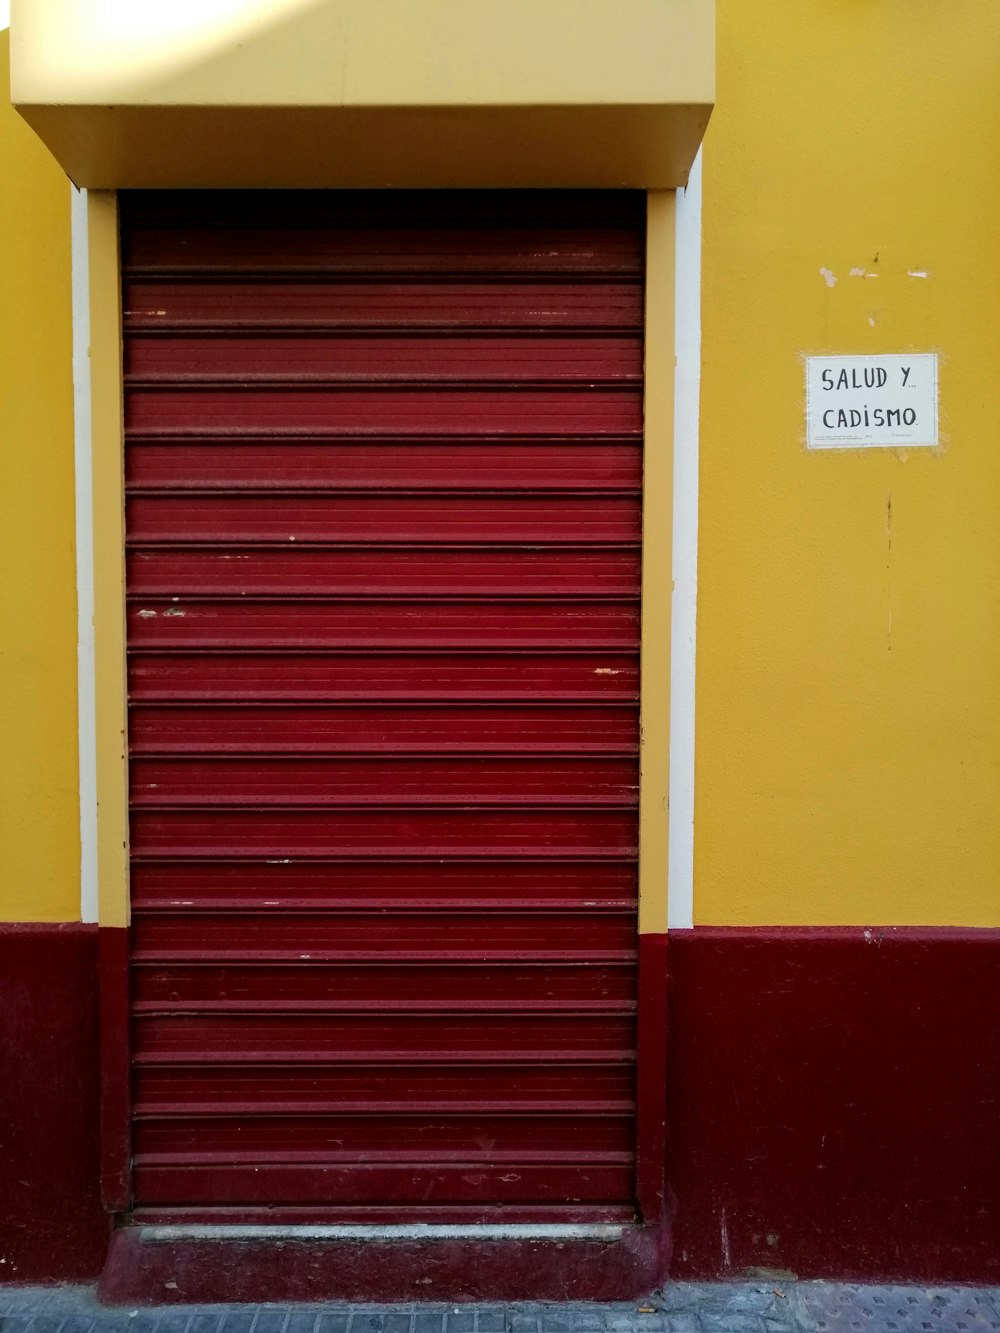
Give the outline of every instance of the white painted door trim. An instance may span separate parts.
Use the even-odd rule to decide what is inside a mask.
[[[93,924],[98,921],[96,701],[95,690],[93,499],[90,355],[90,319],[87,193],[70,184],[72,285],[72,336],[75,482],[75,540],[77,599],[78,731],[80,810],[80,921]]]
[[[687,189],[677,191],[676,238],[673,546],[672,561],[674,582],[671,621],[671,664],[668,892],[668,929],[680,929],[694,926],[694,883],[696,631],[699,478],[699,428],[701,360],[701,252],[702,156],[700,150],[691,170]]]

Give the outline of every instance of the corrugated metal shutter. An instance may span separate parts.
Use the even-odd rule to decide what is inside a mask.
[[[227,195],[123,195],[132,932],[134,1201],[141,1215],[345,1220],[626,1218],[634,1213],[639,580],[642,455],[643,198],[632,195]]]

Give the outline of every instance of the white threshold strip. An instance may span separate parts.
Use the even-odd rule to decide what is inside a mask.
[[[702,157],[699,149],[685,189],[677,191],[675,302],[675,360],[674,457],[671,642],[668,892],[668,929],[685,929],[693,927],[694,872],[696,645],[701,349],[701,255]]]
[[[93,497],[91,402],[89,267],[87,193],[70,184],[72,289],[72,364],[74,419],[75,499],[75,541],[78,631],[78,750],[79,754],[81,922],[98,922],[96,703],[95,691]]]
[[[153,1244],[189,1241],[263,1240],[336,1241],[457,1240],[574,1240],[613,1241],[621,1239],[627,1229],[621,1224],[530,1223],[488,1224],[477,1225],[412,1223],[385,1225],[297,1225],[203,1224],[137,1225],[140,1242]]]

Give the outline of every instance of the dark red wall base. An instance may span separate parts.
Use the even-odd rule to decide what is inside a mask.
[[[669,1263],[669,1227],[627,1228],[622,1240],[610,1242],[577,1240],[345,1241],[269,1241],[199,1240],[150,1243],[142,1240],[139,1227],[125,1227],[115,1232],[99,1288],[99,1298],[109,1304],[234,1301],[352,1300],[413,1301],[492,1299],[593,1300],[631,1299],[647,1294],[665,1281]]]
[[[672,1277],[705,1279],[767,1274],[922,1281],[1000,1282],[1000,931],[699,929],[671,934],[668,1028],[668,1182],[674,1208]],[[295,1257],[299,1294],[329,1294],[330,1246],[279,1246],[249,1255],[246,1244],[228,1248],[222,1264],[189,1251],[134,1245],[134,1232],[118,1231],[108,1257],[108,1225],[100,1200],[97,930],[78,926],[0,926],[0,1258],[0,1283],[95,1278],[108,1258],[103,1285],[110,1298],[131,1299],[129,1267],[159,1299],[249,1296],[273,1283]],[[356,1246],[337,1250],[343,1295],[396,1293],[400,1298],[525,1295],[592,1297],[642,1294],[658,1281],[666,1261],[666,1234],[637,1231],[635,1246],[493,1246]]]
[[[98,928],[76,925],[0,925],[0,1258],[0,1282],[87,1280],[100,1273],[108,1241],[108,1221],[99,1200],[99,1091],[97,981]]]
[[[996,1283],[1000,1280],[1000,930],[828,929],[824,930],[702,929],[672,933],[668,1073],[668,1177],[676,1199],[673,1277],[710,1279],[779,1270],[805,1277]]]

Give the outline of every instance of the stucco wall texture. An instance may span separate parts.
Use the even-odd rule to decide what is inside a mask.
[[[70,190],[65,175],[10,105],[8,87],[8,32],[0,33],[0,470],[0,920],[52,922],[80,918],[78,784],[74,476],[71,334]]]
[[[992,0],[757,0],[718,0],[717,101],[705,148],[695,885],[695,923],[1000,925],[1000,532],[1000,226],[1000,7]],[[69,184],[2,94],[0,101],[2,220],[0,331],[0,921],[53,921],[79,918],[79,886]],[[942,446],[930,449],[807,452],[804,443],[804,353],[939,352]],[[0,68],[7,66],[7,35],[1,35]]]
[[[695,923],[996,925],[1000,918],[1000,374],[1000,7],[990,0],[878,0],[718,0],[718,102],[705,143],[700,549],[698,624]],[[805,451],[803,353],[939,352],[941,448]]]

